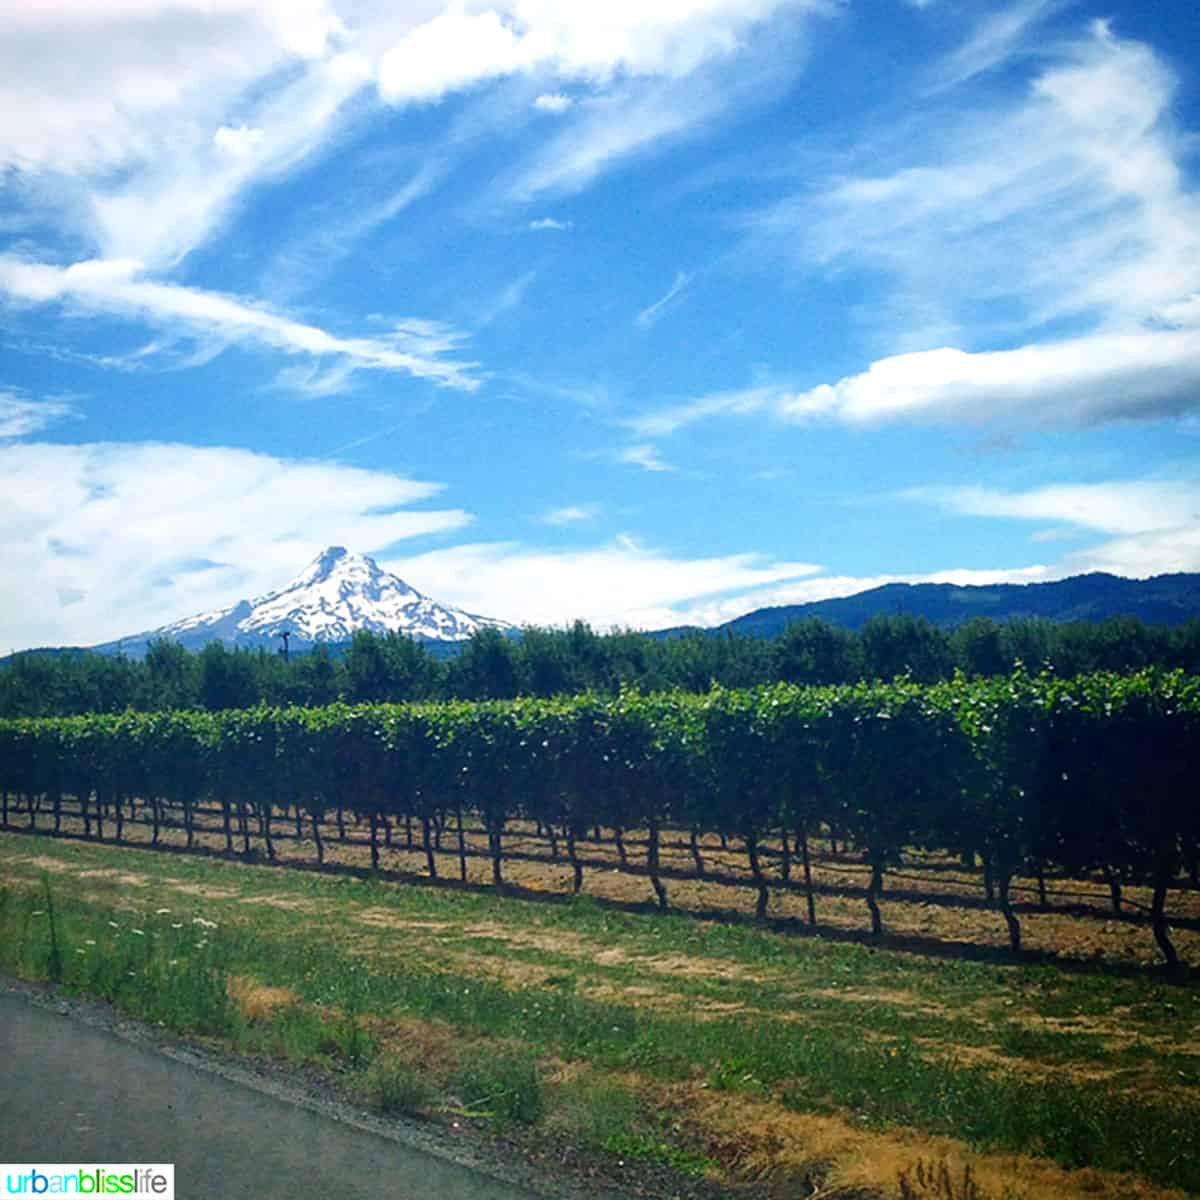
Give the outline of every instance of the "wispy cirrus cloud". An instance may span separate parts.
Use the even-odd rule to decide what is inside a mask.
[[[621,5],[616,13],[584,5],[560,5],[538,0],[538,8],[553,14],[570,49],[553,66],[561,77],[591,80],[592,93],[578,96],[554,133],[521,160],[497,185],[497,197],[510,203],[526,203],[545,194],[579,192],[606,173],[704,132],[732,113],[744,114],[776,97],[806,68],[811,27],[839,11],[837,5],[818,0],[664,0],[646,5]],[[773,43],[757,37],[768,20],[772,21]]]
[[[679,271],[666,292],[657,300],[637,313],[635,323],[639,328],[648,329],[653,326],[690,286],[695,277],[694,273]]]
[[[342,336],[290,318],[269,308],[220,293],[145,278],[137,262],[96,260],[63,267],[0,256],[0,292],[12,302],[29,305],[63,304],[79,311],[125,316],[188,336],[214,342],[214,352],[231,343],[251,344],[314,360],[321,364],[313,382],[317,391],[332,378],[344,383],[354,371],[393,371],[468,391],[480,386],[471,373],[475,365],[445,357],[461,348],[462,336],[438,323],[417,319],[400,320],[386,335]]]
[[[667,437],[684,428],[706,419],[723,416],[744,416],[767,411],[781,411],[791,395],[786,389],[774,386],[759,387],[714,393],[642,413],[629,419],[624,423],[638,436],[646,439]]]
[[[937,63],[932,72],[930,86],[936,90],[957,86],[999,66],[1014,53],[1026,47],[1029,34],[1033,28],[1068,5],[1074,0],[1019,0],[1014,3],[988,14],[961,45]]]
[[[75,406],[65,401],[56,399],[33,399],[10,390],[0,391],[0,440],[24,438],[36,433],[61,420],[76,414]]]
[[[1058,522],[1083,533],[1111,535],[1104,541],[1068,553],[1057,568],[1061,576],[1094,570],[1134,577],[1200,569],[1200,490],[1194,463],[1186,477],[1112,480],[1095,483],[1060,483],[1019,491],[974,486],[909,489],[902,498],[935,505],[948,512],[975,517]],[[1044,535],[1034,540],[1047,542]]]
[[[878,174],[843,173],[812,190],[772,206],[750,222],[752,245],[783,250],[803,271],[881,271],[894,289],[877,307],[893,341],[918,347],[879,358],[861,372],[816,387],[770,386],[705,396],[637,416],[632,427],[647,439],[719,416],[764,414],[783,421],[835,420],[854,425],[898,420],[1081,428],[1124,420],[1162,420],[1197,411],[1200,402],[1200,198],[1181,168],[1187,142],[1172,124],[1176,76],[1147,45],[1117,37],[1107,23],[1095,22],[1084,36],[1043,49],[1048,58],[1023,94],[989,109],[935,113],[904,126],[904,136],[872,143],[872,152],[893,167]],[[1009,44],[996,29],[986,43],[1010,51],[1051,6],[1029,3],[1006,9]]]
[[[597,503],[596,504],[570,505],[551,509],[542,514],[538,519],[541,523],[555,527],[561,527],[579,524],[593,520],[600,514],[600,507]]]
[[[482,329],[490,325],[505,314],[519,307],[522,303],[527,292],[537,277],[537,271],[532,269],[522,273],[501,289],[491,302],[483,306],[474,323],[476,329]]]
[[[934,505],[963,515],[1070,524],[1091,531],[1120,535],[1148,534],[1191,525],[1200,526],[1200,483],[1193,480],[1159,478],[1050,485],[1021,491],[1009,491],[979,486],[911,488],[901,494],[904,498]]]
[[[754,228],[809,268],[882,270],[892,281],[897,299],[887,318],[902,327],[906,306],[937,315],[946,328],[967,327],[974,339],[1006,335],[1067,318],[1107,326],[1143,321],[1200,289],[1200,201],[1179,167],[1186,143],[1171,122],[1176,76],[1147,45],[1117,37],[1106,23],[1095,22],[1084,37],[1059,45],[1056,56],[1018,97],[966,111],[940,109],[871,149],[892,168],[842,176],[810,193],[783,202],[761,215]]]
[[[882,270],[895,288],[895,305],[882,311],[902,329],[906,307],[938,315],[945,328],[969,327],[974,338],[1006,335],[1067,318],[1104,325],[1141,321],[1200,289],[1200,201],[1179,167],[1185,141],[1172,128],[1173,73],[1147,45],[1120,38],[1098,21],[1083,38],[1061,45],[1056,57],[1019,96],[982,109],[942,110],[903,130],[892,147],[885,138],[871,148],[892,168],[834,178],[824,187],[782,202],[759,216],[752,228],[810,270]]]
[[[658,473],[674,472],[678,469],[662,457],[657,447],[650,443],[637,443],[617,451],[612,457],[617,464],[635,466],[649,472]]]
[[[436,190],[450,171],[449,156],[429,152],[420,164],[396,163],[388,159],[374,164],[363,180],[341,182],[335,201],[314,205],[302,232],[292,237],[271,259],[263,274],[262,287],[275,299],[310,290],[316,282],[325,278],[370,234],[401,216],[406,210]],[[398,184],[394,179],[398,167],[402,178]]]

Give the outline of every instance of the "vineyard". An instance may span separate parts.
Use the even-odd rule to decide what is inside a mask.
[[[554,864],[570,892],[609,882],[615,873],[637,880],[664,910],[701,881],[748,895],[757,917],[792,916],[817,927],[830,894],[853,895],[874,938],[885,932],[880,904],[915,861],[935,863],[945,883],[924,897],[961,903],[965,890],[1001,920],[1011,949],[1021,950],[1025,904],[1017,903],[1018,880],[1044,909],[1058,879],[1101,879],[1115,919],[1145,901],[1156,945],[1169,966],[1179,963],[1167,918],[1172,889],[1194,894],[1200,869],[1200,677],[1152,671],[1065,679],[1025,674],[922,686],[906,681],[823,688],[777,685],[752,690],[531,700],[111,715],[0,722],[0,820],[4,827],[121,840],[144,834],[150,845],[235,852],[268,860],[339,859],[352,846],[376,869],[389,855],[420,856],[428,876],[476,880],[481,861],[494,884],[528,877],[528,864]]]

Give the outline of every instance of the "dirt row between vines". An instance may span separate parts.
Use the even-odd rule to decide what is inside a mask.
[[[942,855],[909,851],[902,866],[888,873],[881,908],[889,940],[919,951],[969,954],[984,950],[1004,951],[1009,941],[1000,911],[987,902],[982,874]],[[1027,952],[1108,963],[1149,964],[1160,960],[1149,925],[1150,889],[1126,886],[1120,915],[1112,911],[1108,885],[1100,879],[1048,879],[1046,908],[1041,908],[1035,879],[1018,877],[1013,886]],[[683,833],[667,832],[660,861],[671,908],[701,916],[752,919],[757,895],[745,854],[733,837],[724,848],[716,836],[704,835],[698,842],[707,877],[697,879],[694,857]],[[812,868],[818,929],[828,936],[865,937],[870,926],[864,895],[869,873],[855,853],[832,853],[828,841],[814,839]],[[624,838],[629,869],[624,869],[611,831],[601,830],[601,839],[580,840],[577,853],[584,864],[583,892],[598,899],[626,906],[655,904],[654,892],[645,870],[646,842],[643,831],[627,831]],[[504,835],[504,882],[532,896],[563,897],[572,893],[573,875],[561,837],[554,858],[550,839],[539,837],[531,824],[512,822]],[[807,927],[808,913],[800,861],[793,856],[790,886],[780,879],[781,857],[777,840],[764,846],[764,870],[772,883],[768,919]],[[1183,961],[1200,965],[1200,893],[1182,879],[1168,900],[1173,939]],[[326,869],[370,870],[371,862],[367,826],[346,816],[346,841],[332,818],[322,826]],[[428,859],[415,821],[411,851],[403,824],[391,831],[391,845],[379,838],[379,869],[402,878],[428,878]],[[276,816],[271,830],[279,864],[314,867],[318,857],[308,821],[300,838],[291,819]],[[467,885],[492,887],[492,868],[484,829],[466,825]],[[448,826],[433,857],[439,879],[452,883],[461,881],[456,829]],[[195,848],[206,853],[225,853],[226,839],[216,814],[204,811],[196,820]],[[148,846],[153,834],[141,808],[137,820],[125,824],[125,842]],[[185,832],[175,824],[162,825],[160,846],[177,851],[187,846]],[[85,827],[77,815],[65,814],[61,831],[81,837]],[[252,820],[251,841],[255,858],[266,857]],[[40,830],[51,828],[52,815],[44,811],[37,816]],[[9,828],[20,833],[22,823],[11,813]],[[115,832],[111,819],[106,824],[106,841]],[[243,844],[234,827],[234,848]]]

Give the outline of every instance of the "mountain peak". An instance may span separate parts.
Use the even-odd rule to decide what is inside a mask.
[[[472,614],[440,604],[412,588],[405,581],[381,568],[372,558],[350,552],[344,546],[329,546],[312,560],[302,573],[281,589],[214,613],[201,614],[121,642],[121,648],[162,637],[183,642],[193,648],[215,639],[234,646],[273,645],[284,632],[295,639],[294,645],[345,642],[361,629],[381,634],[397,632],[425,641],[451,643],[464,641],[481,627],[512,628],[505,622]]]
[[[336,572],[360,563],[369,568],[379,569],[371,559],[351,554],[344,546],[334,545],[328,547],[315,557],[289,587],[305,583],[312,583],[327,579]]]
[[[333,545],[326,548],[317,558],[315,562],[325,569],[332,567],[337,561],[348,556],[348,550],[343,546],[337,545]]]

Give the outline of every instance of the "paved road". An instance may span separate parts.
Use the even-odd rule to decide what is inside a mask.
[[[533,1195],[471,1170],[277,1099],[36,1005],[24,997],[0,991],[0,1162],[174,1162],[179,1200],[224,1200],[235,1197],[341,1200],[379,1197],[395,1200],[535,1200]]]

